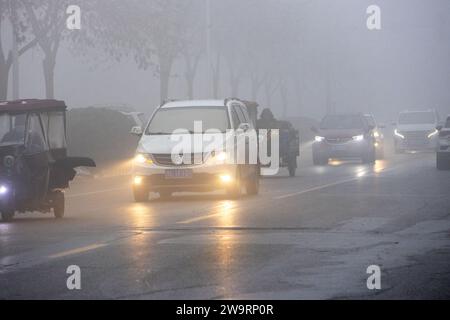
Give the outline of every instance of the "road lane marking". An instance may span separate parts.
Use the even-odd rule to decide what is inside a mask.
[[[283,195],[275,197],[273,197],[273,199],[278,200],[287,198],[300,195],[314,191],[320,190],[326,188],[354,181],[360,180],[362,178],[360,177],[356,177],[344,180],[343,180],[323,185],[296,192]]]
[[[128,189],[128,187],[122,187],[118,188],[114,188],[101,190],[89,192],[74,194],[72,194],[66,195],[66,198],[71,198],[78,197],[87,196],[104,193]]]
[[[188,224],[194,222],[196,222],[204,220],[218,216],[222,215],[224,213],[213,213],[215,214],[206,215],[189,219],[177,222],[177,224]]]
[[[96,244],[88,245],[86,246],[77,248],[50,255],[48,256],[50,259],[59,258],[71,255],[83,253],[100,248],[107,246],[107,244],[103,243],[100,243]]]
[[[320,190],[326,188],[342,184],[359,180],[366,177],[372,177],[378,175],[376,174],[385,173],[395,170],[398,166],[394,166],[388,169],[386,166],[378,168],[376,172],[371,171],[367,171],[364,169],[358,172],[356,177],[351,178],[343,180],[341,180],[331,183],[323,185],[296,192],[278,196],[272,199],[278,200],[287,198],[300,195],[314,191]]]

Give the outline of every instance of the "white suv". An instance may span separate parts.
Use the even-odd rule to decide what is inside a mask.
[[[247,154],[244,163],[235,161],[235,153],[230,155],[229,141],[235,141],[242,135],[248,135],[250,131],[254,131],[254,125],[250,117],[245,103],[237,99],[228,99],[224,100],[201,100],[171,101],[159,106],[153,114],[144,131],[139,127],[134,127],[131,132],[141,136],[133,163],[133,190],[135,201],[146,201],[150,192],[157,192],[162,197],[169,197],[173,192],[182,191],[190,191],[194,192],[224,189],[231,197],[240,196],[244,188],[248,194],[257,194],[259,189],[259,166],[257,162],[249,163]],[[247,138],[247,146],[249,139],[256,151],[258,147],[257,142]],[[208,144],[204,141],[217,141]]]
[[[417,151],[424,150],[435,151],[437,147],[438,130],[435,128],[438,126],[439,118],[437,113],[433,110],[427,110],[425,111],[405,111],[400,113],[398,119],[394,133],[395,149],[396,153],[402,153],[405,151]]]
[[[444,126],[438,126],[437,128],[439,131],[439,136],[437,154],[436,161],[437,169],[442,170],[446,169],[450,169],[450,115],[448,115]]]

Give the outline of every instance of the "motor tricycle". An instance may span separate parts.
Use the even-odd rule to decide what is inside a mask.
[[[39,211],[45,213],[53,211],[55,218],[63,218],[65,206],[64,189],[69,188],[69,183],[76,175],[75,167],[95,167],[95,163],[92,159],[84,157],[67,157],[66,130],[66,106],[63,101],[30,99],[24,100],[0,102],[0,211],[3,222],[12,220],[16,212]]]

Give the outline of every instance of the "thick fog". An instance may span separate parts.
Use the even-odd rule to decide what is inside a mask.
[[[148,113],[165,97],[160,88],[160,76],[168,60],[171,64],[167,98],[208,98],[214,96],[221,98],[233,96],[257,101],[264,107],[270,107],[277,116],[286,118],[299,116],[319,118],[328,112],[344,112],[351,111],[370,112],[383,121],[392,121],[398,112],[405,109],[436,109],[443,115],[450,112],[450,1],[444,0],[410,0],[393,1],[385,0],[318,1],[286,0],[210,0],[210,45],[209,56],[213,71],[207,68],[207,0],[133,1],[120,1],[122,5],[112,5],[118,1],[73,1],[69,4],[78,4],[81,9],[81,30],[65,31],[56,58],[54,81],[54,97],[65,101],[72,108],[92,106],[114,106],[134,109]],[[20,56],[20,98],[45,98],[46,94],[42,63],[44,55],[41,47],[37,45]],[[369,16],[365,10],[373,3],[381,8],[381,30],[368,30],[366,23]],[[5,57],[11,46],[11,28],[4,12],[1,27],[2,47]],[[197,64],[192,87],[189,91],[186,71]],[[12,99],[12,70],[9,76],[8,98]],[[49,2],[36,0],[35,4]],[[215,84],[212,76],[217,76]]]

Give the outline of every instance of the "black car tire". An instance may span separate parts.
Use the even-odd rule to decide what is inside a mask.
[[[291,177],[295,177],[296,173],[296,169],[295,165],[291,165],[291,163],[288,167],[289,175]]]
[[[449,170],[450,168],[450,154],[446,154],[442,152],[437,152],[436,155],[436,166],[438,170]]]
[[[247,181],[246,188],[246,194],[249,195],[257,195],[259,192],[259,187],[260,183],[259,178],[259,173],[257,172],[251,176]]]
[[[53,203],[53,210],[55,218],[59,219],[64,217],[65,209],[65,197],[64,193],[59,191],[54,194]]]
[[[289,156],[288,164],[288,168],[289,176],[291,177],[295,177],[297,166],[297,157],[294,155],[290,155],[292,156]]]

